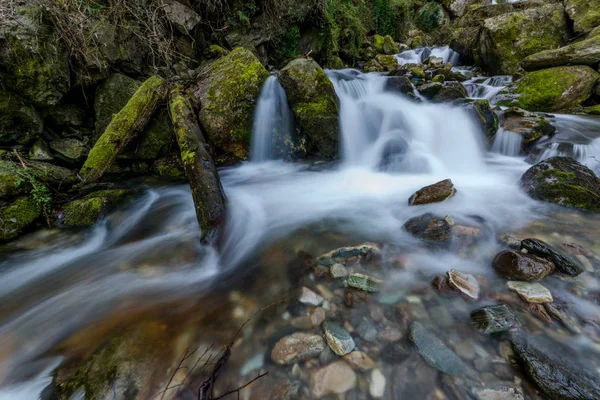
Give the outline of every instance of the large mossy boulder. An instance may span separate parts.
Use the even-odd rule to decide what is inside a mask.
[[[94,108],[96,119],[93,137],[93,143],[97,141],[111,121],[114,115],[122,110],[142,83],[123,74],[115,73],[99,85],[96,90]],[[121,157],[126,159],[143,160],[154,160],[169,147],[172,138],[170,120],[166,109],[160,109],[153,117],[146,127],[127,147]]]
[[[492,0],[443,0],[442,2],[444,6],[448,9],[453,16],[459,18],[463,16],[467,11],[471,7],[475,8],[479,5],[488,5],[492,4]]]
[[[497,75],[517,73],[519,63],[526,57],[544,50],[554,49],[564,46],[569,38],[569,29],[563,6],[559,4],[548,4],[543,6],[489,18],[484,21],[480,35],[476,52],[476,61],[489,72]]]
[[[600,212],[600,179],[588,168],[571,158],[567,157],[553,157],[538,163],[525,172],[521,179],[521,185],[530,197],[539,200],[596,212]]]
[[[595,27],[600,26],[600,0],[565,0],[564,3],[566,11],[569,17],[573,22],[573,29],[576,34],[582,34],[592,30]]]
[[[506,93],[500,93],[499,105],[508,106],[514,106],[531,111],[548,111],[552,112],[571,109],[578,106],[590,97],[595,84],[600,76],[597,72],[587,66],[565,66],[545,69],[528,73],[522,78],[508,87]]]
[[[40,5],[27,3],[16,7],[15,16],[4,21],[0,30],[0,77],[2,77],[2,86],[20,95],[29,103],[40,107],[56,105],[70,88],[70,74],[68,56],[55,32],[44,8]]]
[[[26,163],[28,169],[24,169],[20,163],[8,160],[0,160],[0,199],[10,198],[16,196],[27,193],[32,189],[28,181],[33,180],[55,187],[68,188],[78,181],[76,175],[69,170],[65,168],[42,162],[28,160]]]
[[[124,201],[131,195],[131,191],[120,189],[112,189],[108,190],[103,190],[91,193],[79,199],[66,204],[63,208],[59,216],[59,224],[64,227],[79,228],[93,225],[109,212]]]
[[[334,87],[327,76],[321,68],[314,60],[307,58],[298,58],[287,64],[279,73],[279,79],[285,90],[298,127],[316,149],[326,158],[333,158],[337,155],[339,130],[338,109]]]
[[[570,45],[553,50],[548,50],[533,54],[525,58],[521,64],[522,68],[528,71],[567,65],[585,65],[594,66],[600,64],[600,35],[578,42],[574,43]]]
[[[209,142],[215,146],[220,152],[236,159],[247,159],[252,128],[253,113],[263,84],[269,74],[253,53],[239,46],[201,71],[199,83],[192,90],[193,99],[200,108],[199,115],[200,121],[207,134]]]
[[[41,215],[41,207],[32,197],[19,197],[8,205],[0,209],[0,243],[11,240],[19,236],[32,226]]]
[[[394,71],[399,69],[400,67],[397,60],[394,56],[390,55],[378,54],[378,55],[366,63],[363,69],[366,72],[379,72]]]
[[[13,94],[5,91],[0,88],[0,144],[6,145],[27,144],[32,142],[41,135],[43,127],[42,120],[34,109],[23,101]]]
[[[548,120],[547,116],[541,113],[534,113],[525,111],[518,108],[510,108],[504,111],[504,118],[502,122],[502,129],[521,135],[524,147],[528,147],[532,143],[545,136],[552,137],[556,131],[556,127]]]

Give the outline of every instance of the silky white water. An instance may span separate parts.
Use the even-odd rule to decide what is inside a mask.
[[[116,212],[73,244],[34,250],[6,260],[0,264],[0,302],[3,310],[0,328],[0,399],[31,400],[30,392],[47,381],[47,372],[20,386],[12,385],[30,369],[35,369],[39,357],[75,332],[108,314],[140,305],[148,306],[209,292],[212,284],[247,266],[268,245],[303,228],[317,235],[333,231],[405,248],[408,254],[419,242],[401,229],[409,218],[428,212],[451,216],[459,222],[482,221],[493,239],[496,233],[519,228],[539,216],[540,205],[527,197],[518,186],[519,177],[529,166],[512,151],[486,152],[481,132],[463,109],[442,104],[421,104],[385,90],[385,77],[351,70],[327,71],[340,100],[340,163],[316,166],[279,161],[253,162],[270,160],[268,139],[283,99],[274,79],[270,77],[261,95],[264,108],[256,111],[253,144],[253,161],[221,170],[220,174],[228,200],[228,216],[221,251],[199,244],[199,233],[189,188],[182,186],[149,189],[133,204]],[[413,259],[419,262],[419,271],[435,271],[461,264],[468,270],[485,275],[490,273],[487,256],[472,257],[467,263],[450,253],[418,254]],[[449,178],[454,182],[458,192],[452,199],[439,204],[409,207],[407,201],[411,194],[422,187]]]
[[[427,58],[432,57],[442,58],[444,63],[450,63],[453,65],[458,65],[460,60],[460,55],[448,46],[441,47],[422,47],[411,50],[407,50],[395,56],[400,65],[409,64],[422,64]]]

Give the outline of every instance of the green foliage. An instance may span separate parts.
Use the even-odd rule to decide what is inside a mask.
[[[13,171],[18,177],[15,183],[19,186],[23,185],[31,187],[30,195],[33,200],[43,211],[45,217],[48,221],[50,217],[47,210],[50,209],[52,202],[52,195],[49,187],[39,180],[37,176],[28,169],[20,168]]]
[[[444,18],[444,14],[443,9],[441,5],[435,2],[430,2],[423,6],[420,10],[418,16],[418,25],[423,31],[430,32],[438,28],[442,23]]]
[[[376,31],[381,35],[395,35],[396,19],[397,16],[392,3],[392,0],[375,0],[374,9],[376,24]]]

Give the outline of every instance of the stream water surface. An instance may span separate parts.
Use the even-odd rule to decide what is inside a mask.
[[[534,236],[555,244],[574,242],[600,255],[600,218],[538,202],[527,197],[518,186],[519,178],[531,166],[515,147],[513,134],[499,134],[489,151],[483,134],[463,109],[443,104],[420,103],[385,90],[385,76],[349,70],[326,71],[340,100],[341,160],[330,163],[290,162],[281,161],[271,139],[273,132],[291,132],[291,119],[283,90],[274,76],[267,80],[255,115],[252,161],[219,171],[228,200],[228,221],[220,251],[202,244],[188,185],[145,184],[137,200],[106,218],[102,223],[84,232],[41,231],[12,243],[10,253],[0,264],[0,400],[35,400],[50,382],[51,371],[62,360],[98,345],[101,336],[118,326],[155,320],[172,328],[174,337],[194,325],[194,337],[203,336],[219,345],[226,343],[238,326],[260,308],[275,301],[289,298],[300,286],[317,287],[329,303],[328,315],[352,331],[358,348],[372,356],[386,380],[384,398],[453,398],[443,394],[449,385],[460,385],[468,391],[500,385],[519,385],[523,380],[502,357],[503,343],[474,332],[467,323],[470,310],[502,300],[520,304],[490,267],[491,259],[502,247],[495,237],[509,232],[521,238]],[[296,367],[275,366],[269,358],[273,342],[290,330],[290,321],[308,312],[293,302],[274,306],[245,328],[222,381],[229,388],[246,382],[261,370],[270,372],[269,379],[245,390],[244,398],[270,398],[260,394],[279,379],[295,383],[303,398],[310,398],[308,373],[336,356],[326,355]],[[344,310],[344,285],[293,269],[299,250],[316,256],[340,246],[352,245],[367,241],[381,244],[384,259],[368,273],[385,281],[384,290],[355,309]],[[464,379],[450,384],[414,354],[403,364],[381,354],[389,340],[379,332],[396,329],[402,332],[408,320],[420,320],[432,328],[469,366]],[[541,142],[529,163],[556,155],[571,155],[598,171],[596,156],[600,156],[600,119],[561,115],[553,117],[559,131],[555,137]],[[460,225],[477,227],[483,234],[473,243],[460,243],[448,249],[429,249],[402,229],[405,221],[426,212],[450,217]],[[579,319],[598,322],[600,283],[597,273],[587,272],[575,279],[547,278],[544,282],[556,298],[568,303]],[[598,326],[591,323],[577,334],[523,312],[525,326],[599,358]],[[431,278],[452,268],[481,277],[482,295],[478,302],[469,302],[460,297],[444,297],[431,287]],[[418,188],[451,178],[458,194],[444,203],[408,207],[408,199]],[[472,98],[489,98],[510,80],[498,76],[466,84]],[[364,399],[372,382],[370,373],[360,373],[357,388],[347,393],[347,398]],[[163,343],[174,355],[182,352],[181,344]],[[537,398],[533,391],[525,385],[525,398]],[[410,60],[421,56],[414,52],[398,58]],[[163,377],[156,382],[157,389],[165,384]],[[365,266],[348,267],[364,273]]]

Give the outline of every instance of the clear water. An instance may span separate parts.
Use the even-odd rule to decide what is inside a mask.
[[[385,246],[384,266],[368,272],[386,280],[384,295],[356,309],[342,311],[342,317],[357,328],[361,319],[378,309],[390,318],[401,310],[435,327],[451,346],[470,345],[485,359],[501,358],[497,342],[473,332],[465,322],[471,309],[510,296],[489,265],[492,257],[501,248],[494,237],[512,231],[523,237],[535,236],[554,243],[575,242],[600,252],[599,218],[535,202],[521,191],[517,182],[529,165],[516,153],[510,137],[499,140],[499,149],[486,150],[479,130],[462,109],[440,104],[419,104],[384,90],[385,77],[351,70],[327,71],[340,100],[341,162],[312,165],[271,160],[267,154],[254,161],[254,151],[269,141],[263,140],[253,148],[253,161],[219,171],[228,199],[228,219],[220,251],[202,245],[188,186],[151,187],[133,204],[118,211],[87,232],[28,237],[14,244],[29,249],[6,258],[0,265],[0,399],[31,400],[47,383],[57,355],[68,357],[101,341],[93,332],[108,332],[126,322],[157,319],[173,329],[173,359],[153,367],[158,371],[170,371],[187,343],[197,345],[210,338],[219,345],[227,342],[239,325],[261,307],[291,295],[302,285],[315,286],[313,274],[296,275],[288,266],[300,249],[317,255],[338,247],[372,240]],[[274,307],[262,320],[246,326],[221,383],[231,388],[248,381],[256,372],[246,362],[268,357],[272,332],[289,327],[289,313],[284,305]],[[478,226],[486,233],[475,248],[429,251],[401,228],[408,219],[427,212],[450,216],[461,225]],[[430,287],[431,277],[453,268],[482,276],[486,283],[481,301],[472,304],[459,297],[444,299]],[[413,207],[406,205],[410,195],[422,187],[449,178],[454,182],[458,194],[444,203]],[[568,299],[577,314],[596,319],[600,309],[588,296],[573,296],[567,283],[554,277],[543,281],[555,295]],[[401,391],[406,398],[421,398],[442,386],[433,370],[420,363],[414,374],[431,377],[429,383]],[[594,353],[597,334],[590,330],[574,339],[559,328],[547,327],[555,339]],[[304,382],[310,367],[302,365],[299,372],[265,363],[264,368],[274,376],[284,376]],[[375,357],[389,384],[409,384],[397,367]],[[576,280],[579,291],[585,294],[600,288],[598,276],[586,273]],[[491,387],[498,382],[474,371],[470,360],[469,373],[479,376],[473,387]],[[530,314],[523,315],[527,328],[540,329]],[[264,89],[261,97],[264,105],[278,91]],[[257,128],[255,123],[255,136],[267,136],[271,128]],[[157,391],[167,378],[160,376],[154,384]],[[385,345],[378,339],[361,349]],[[256,111],[257,121],[272,109]],[[581,121],[565,118],[565,127]],[[501,367],[514,374],[507,363]],[[227,317],[225,323],[214,315]]]
[[[395,56],[400,65],[409,64],[421,64],[425,60],[431,56],[442,58],[444,63],[451,63],[454,65],[459,65],[460,55],[448,46],[441,47],[423,47],[411,50],[408,50],[396,55]]]

